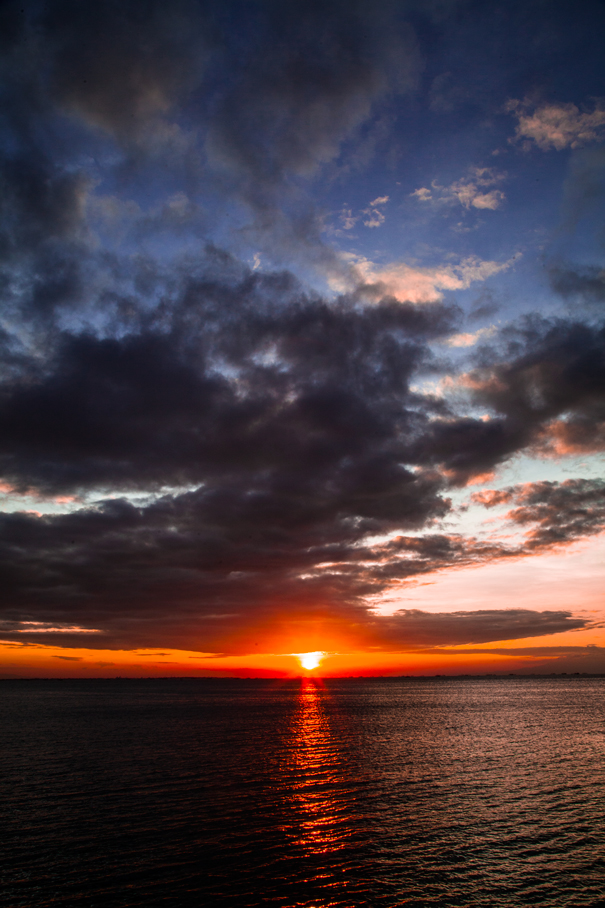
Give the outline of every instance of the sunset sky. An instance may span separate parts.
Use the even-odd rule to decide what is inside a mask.
[[[605,479],[605,5],[597,0],[408,0],[292,0],[28,1],[1,7],[2,80],[0,263],[0,677],[435,674],[502,672],[605,672]],[[319,653],[319,667],[305,670],[297,654]]]

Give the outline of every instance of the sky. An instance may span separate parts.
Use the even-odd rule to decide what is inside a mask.
[[[507,4],[472,0],[291,0],[24,2],[1,5],[0,174],[0,677],[325,675],[604,672],[605,451],[605,4],[599,0],[508,0]],[[322,653],[317,669],[303,669],[297,653]]]

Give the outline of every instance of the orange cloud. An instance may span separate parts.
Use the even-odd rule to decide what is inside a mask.
[[[486,490],[484,491],[472,493],[471,500],[475,503],[480,504],[487,508],[490,508],[502,504],[506,504],[512,500],[512,493],[507,490]]]
[[[557,457],[581,454],[597,453],[605,451],[605,423],[577,417],[578,418],[559,419],[553,420],[544,427],[539,434],[534,447],[542,456]]]

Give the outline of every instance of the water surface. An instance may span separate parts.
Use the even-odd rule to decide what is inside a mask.
[[[117,906],[270,906],[311,908],[487,906],[491,908],[601,906],[605,895],[605,678],[510,679],[287,681],[192,680],[0,682],[1,885],[5,904],[15,908],[52,905]]]

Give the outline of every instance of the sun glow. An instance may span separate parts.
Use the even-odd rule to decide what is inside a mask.
[[[297,656],[302,666],[306,670],[311,670],[317,667],[320,663],[325,654],[321,651],[314,651],[316,652],[311,652],[299,654]]]

